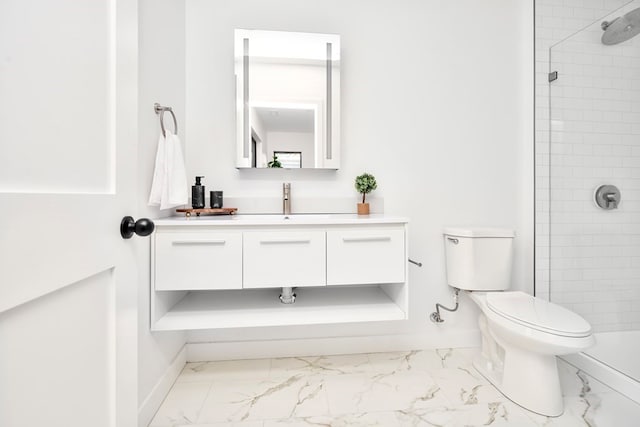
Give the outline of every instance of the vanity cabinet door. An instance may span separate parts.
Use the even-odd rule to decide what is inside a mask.
[[[344,285],[390,283],[398,283],[405,282],[405,271],[406,265],[404,228],[396,227],[378,228],[339,230],[328,230],[327,235],[327,285]]]
[[[182,232],[158,232],[155,237],[155,290],[197,290],[238,289],[242,288],[242,233],[201,232],[194,233]]]
[[[287,231],[261,232],[244,232],[243,237],[243,288],[250,288],[322,286],[326,285],[325,231]]]

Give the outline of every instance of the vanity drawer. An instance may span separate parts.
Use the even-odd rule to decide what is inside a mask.
[[[388,283],[399,283],[405,281],[406,258],[405,253],[405,237],[404,228],[396,227],[388,228],[369,228],[362,230],[327,230],[327,285],[342,285]]]
[[[244,232],[243,237],[243,288],[249,288],[320,286],[326,285],[326,270],[325,231],[308,231]]]
[[[157,233],[155,237],[155,290],[197,290],[238,289],[242,288],[242,233],[203,232],[193,233],[168,233]]]

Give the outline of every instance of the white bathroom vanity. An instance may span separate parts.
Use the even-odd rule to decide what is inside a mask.
[[[339,323],[404,320],[408,318],[407,219],[382,215],[361,216],[348,214],[302,214],[298,215],[243,215],[204,217],[172,217],[155,221],[156,231],[151,240],[151,330],[160,331]],[[282,289],[292,288],[296,295],[294,303],[285,304],[279,299]]]

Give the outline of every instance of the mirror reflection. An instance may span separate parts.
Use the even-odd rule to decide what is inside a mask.
[[[322,168],[337,169],[339,165],[339,90],[340,43],[338,35],[247,30],[235,30],[235,44],[237,95],[236,99],[238,155],[237,168]]]

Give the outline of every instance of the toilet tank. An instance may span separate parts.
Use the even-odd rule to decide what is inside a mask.
[[[450,286],[464,290],[483,291],[494,291],[505,290],[510,287],[514,231],[507,229],[485,228],[445,228],[444,233],[447,281]]]

